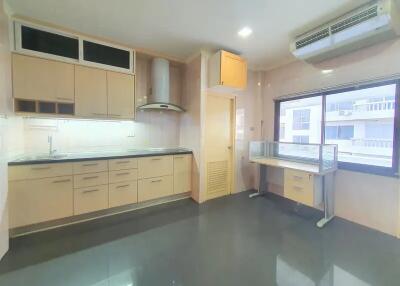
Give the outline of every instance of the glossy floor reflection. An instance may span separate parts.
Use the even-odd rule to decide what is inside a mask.
[[[322,230],[315,227],[316,217],[293,213],[288,206],[275,197],[248,199],[248,192],[237,195],[215,200],[199,206],[191,201],[186,200],[66,228],[15,239],[11,242],[11,250],[0,263],[0,285],[81,286],[187,285],[191,286],[222,285],[261,285],[300,286],[304,285],[327,286],[381,286],[400,285],[400,240],[339,219],[335,220]]]

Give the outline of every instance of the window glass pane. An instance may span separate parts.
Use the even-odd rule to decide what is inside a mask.
[[[26,49],[55,55],[74,59],[78,59],[79,55],[79,44],[78,39],[73,38],[32,28],[25,26],[21,26],[21,34],[22,42],[21,44],[23,49]]]
[[[83,41],[83,54],[84,60],[102,64],[128,69],[130,68],[130,54],[128,51],[120,49],[91,42],[87,41]]]
[[[396,84],[382,86],[327,95],[326,104],[325,144],[338,144],[338,157],[339,161],[387,167],[392,167],[393,141],[394,116]]]
[[[280,103],[280,110],[279,127],[280,125],[279,139],[281,142],[310,143],[319,144],[321,139],[322,96],[317,96],[308,98],[285,101]]]

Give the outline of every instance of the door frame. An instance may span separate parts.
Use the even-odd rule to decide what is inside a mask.
[[[236,187],[236,96],[232,94],[227,94],[207,91],[206,95],[205,108],[205,116],[207,116],[207,112],[208,96],[221,97],[229,99],[231,104],[231,144],[232,148],[230,153],[231,167],[231,172],[229,188],[228,195],[235,193]],[[205,175],[204,180],[205,178],[205,185],[207,182],[207,163],[206,165],[207,160],[206,153],[207,153],[206,146],[204,146],[203,158],[203,162],[205,162],[203,170]],[[209,200],[207,191],[207,187],[205,187],[205,201]],[[204,128],[207,128],[206,124]],[[205,132],[206,134],[206,129]]]

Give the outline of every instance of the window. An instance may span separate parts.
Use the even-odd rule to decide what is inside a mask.
[[[306,140],[307,137],[307,143],[321,143],[321,133],[322,97],[317,95],[317,97],[305,98],[281,102],[278,110],[280,118],[279,125],[280,128],[279,133],[279,137],[282,142],[300,142],[295,140]],[[304,139],[299,139],[301,137]]]
[[[377,84],[361,86],[312,95],[296,99],[277,101],[276,111],[279,115],[276,120],[280,127],[282,122],[286,124],[284,137],[280,137],[281,128],[276,128],[275,138],[283,142],[338,144],[339,168],[385,175],[396,175],[398,167],[397,135],[394,131],[397,126],[397,115],[396,102],[398,98],[399,81],[389,81]],[[281,110],[285,111],[282,116]]]
[[[293,110],[293,130],[308,130],[310,127],[310,109],[303,109],[299,110]]]
[[[348,126],[326,126],[325,129],[325,139],[328,140],[328,139],[335,140],[349,140],[353,138],[354,134],[354,126],[350,125]]]
[[[295,143],[299,143],[308,144],[309,142],[309,136],[293,136],[293,142]]]

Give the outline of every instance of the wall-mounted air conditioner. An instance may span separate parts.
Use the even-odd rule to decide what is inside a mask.
[[[396,4],[393,0],[382,0],[371,4],[365,5],[342,16],[330,22],[316,28],[304,34],[297,36],[291,44],[290,49],[294,56],[302,60],[312,63],[316,63],[347,53],[400,35],[400,15],[399,10]]]

